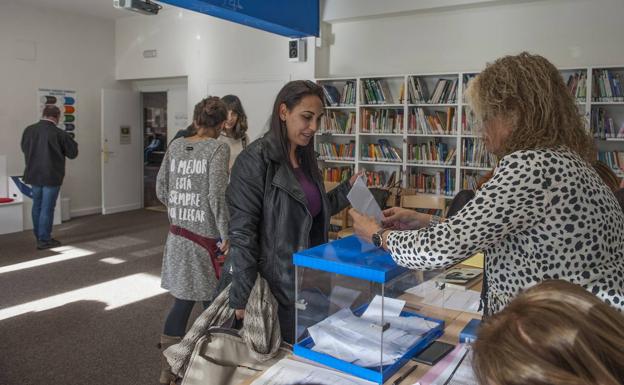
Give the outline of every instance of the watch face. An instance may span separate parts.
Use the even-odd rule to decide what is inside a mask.
[[[377,247],[380,247],[381,245],[381,236],[379,234],[375,233],[374,235],[373,233],[372,240],[373,244]]]

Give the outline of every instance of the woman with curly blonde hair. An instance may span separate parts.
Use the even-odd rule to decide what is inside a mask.
[[[587,385],[620,385],[624,383],[624,316],[579,286],[560,280],[547,280],[518,295],[504,310],[488,319],[481,327],[474,346],[474,353],[472,362],[477,382],[483,385]]]
[[[581,285],[609,304],[624,310],[624,216],[615,197],[590,164],[596,155],[592,139],[585,130],[582,118],[557,69],[543,57],[526,53],[497,59],[474,79],[467,92],[471,106],[482,123],[484,140],[488,150],[501,158],[492,178],[477,191],[475,197],[454,216],[441,223],[438,217],[398,208],[385,210],[385,229],[373,220],[351,210],[356,234],[388,250],[398,264],[415,269],[446,268],[480,251],[487,253],[483,298],[485,315],[499,312],[521,290],[547,279],[561,279]],[[419,230],[397,231],[392,229],[396,223],[404,227],[408,224]]]

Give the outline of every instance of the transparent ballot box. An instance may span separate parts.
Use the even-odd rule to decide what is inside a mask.
[[[388,379],[413,357],[442,335],[445,323],[443,310],[429,306],[420,304],[411,299],[418,297],[404,293],[408,289],[427,286],[435,287],[434,281],[441,271],[427,272],[411,270],[398,266],[387,252],[352,236],[296,253],[293,257],[296,281],[296,296],[295,300],[296,332],[295,354],[361,378],[381,384]],[[442,308],[444,292],[440,289]]]

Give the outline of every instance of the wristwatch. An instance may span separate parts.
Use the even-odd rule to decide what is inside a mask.
[[[438,224],[442,222],[442,218],[438,216],[434,215],[431,215],[429,223],[429,226],[433,226]]]
[[[372,241],[373,245],[379,248],[381,248],[383,243],[383,233],[388,229],[381,229],[372,235]]]

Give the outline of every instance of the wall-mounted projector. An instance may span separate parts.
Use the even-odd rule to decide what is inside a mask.
[[[115,8],[127,10],[143,14],[150,15],[156,15],[162,7],[158,4],[147,0],[113,0],[113,4]]]

